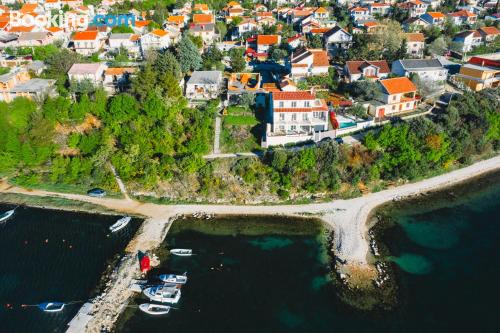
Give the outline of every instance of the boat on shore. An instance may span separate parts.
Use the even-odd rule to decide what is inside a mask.
[[[38,304],[38,308],[43,311],[46,312],[60,312],[64,309],[65,305],[65,303],[61,302],[46,302]]]
[[[1,214],[0,215],[0,223],[5,221],[14,215],[15,211],[15,209],[13,209],[8,211],[7,211]]]
[[[140,305],[139,304],[139,309],[144,312],[151,315],[161,315],[168,314],[171,308],[170,306],[157,304],[145,303]]]
[[[183,275],[169,274],[163,274],[159,275],[159,279],[163,282],[167,284],[173,284],[177,285],[178,284],[183,285],[187,283],[187,273],[186,271]]]
[[[161,285],[157,285],[144,289],[143,293],[147,297],[152,301],[163,303],[167,303],[176,304],[180,300],[181,294],[181,290],[173,286]]]
[[[171,249],[170,252],[171,254],[179,256],[192,256],[193,254],[192,249]]]
[[[116,232],[122,229],[128,225],[132,218],[128,216],[125,216],[109,227],[109,230],[112,232]]]

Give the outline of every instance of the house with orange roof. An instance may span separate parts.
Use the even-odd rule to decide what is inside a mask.
[[[193,14],[192,21],[193,23],[197,24],[201,24],[214,23],[214,16],[210,14]]]
[[[423,20],[429,23],[430,25],[441,26],[444,24],[446,17],[442,12],[428,12],[419,17]]]
[[[232,73],[228,79],[227,90],[228,100],[234,104],[238,102],[238,97],[243,93],[248,93],[255,94],[263,91],[261,88],[261,77],[260,73]]]
[[[84,55],[90,55],[99,51],[103,45],[103,41],[98,37],[98,31],[78,31],[74,33],[71,39],[73,41],[74,49],[77,53]]]
[[[193,8],[193,11],[196,13],[208,14],[212,14],[212,12],[207,4],[195,4]]]
[[[154,49],[159,50],[168,48],[172,43],[172,41],[168,32],[162,29],[156,29],[140,37],[140,44],[143,56],[149,49]]]
[[[290,72],[292,79],[296,80],[308,76],[327,75],[330,66],[329,59],[328,55],[326,51],[321,49],[309,49],[303,48],[295,51],[291,54],[290,59]]]
[[[267,53],[270,47],[273,46],[279,46],[281,43],[281,36],[279,35],[258,35],[256,39],[257,52],[260,53]]]
[[[396,6],[400,9],[407,11],[410,18],[420,17],[422,15],[426,13],[428,6],[429,5],[419,0],[413,0],[405,2],[396,4]]]
[[[330,15],[329,11],[324,7],[319,7],[313,11],[313,14],[314,18],[321,20],[326,19],[328,19]]]
[[[447,15],[455,25],[472,24],[476,23],[477,19],[477,15],[473,13],[466,10],[461,10],[454,12]]]
[[[266,132],[262,144],[265,147],[290,143],[295,143],[313,140],[318,133],[328,130],[328,107],[325,100],[317,98],[315,94],[310,91],[275,91],[270,94],[268,112],[268,122],[266,125]]]
[[[116,67],[114,68],[109,68],[105,69],[104,74],[103,86],[105,91],[106,91],[110,94],[112,94],[125,91],[130,84],[130,80],[136,71],[136,68],[128,67]]]
[[[367,21],[363,22],[359,22],[355,25],[359,28],[364,32],[370,34],[377,33],[385,29],[385,25],[381,24],[377,21]]]
[[[372,19],[373,18],[370,14],[370,12],[368,8],[357,6],[359,7],[354,7],[348,10],[352,19],[356,22],[356,21]]]
[[[423,33],[406,33],[405,35],[407,54],[412,57],[419,58],[423,57],[424,53],[425,45],[425,37]]]
[[[493,26],[489,27],[483,27],[478,29],[478,31],[481,35],[483,37],[483,41],[486,43],[492,42],[493,41],[500,37],[500,30],[497,28]]]
[[[167,18],[167,24],[171,24],[179,27],[180,28],[184,28],[188,21],[188,19],[186,16],[182,15],[172,15]]]
[[[391,4],[387,3],[372,3],[367,5],[371,16],[377,15],[380,16],[387,16],[391,11]]]
[[[417,94],[417,88],[413,82],[407,77],[398,77],[378,81],[382,94],[381,100],[375,100],[368,102],[368,112],[375,117],[378,118],[390,117],[402,113],[415,110],[421,98]]]
[[[141,35],[147,32],[148,30],[148,26],[153,22],[150,20],[136,20],[133,25],[132,28],[136,34],[140,34]]]

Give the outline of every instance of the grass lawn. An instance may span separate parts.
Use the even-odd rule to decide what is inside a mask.
[[[221,151],[225,153],[248,152],[260,149],[260,141],[262,130],[262,126],[259,121],[249,109],[242,107],[233,107],[228,107],[228,115],[223,117],[221,137]]]

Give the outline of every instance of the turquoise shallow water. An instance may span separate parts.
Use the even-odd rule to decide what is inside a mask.
[[[2,256],[0,263],[0,332],[65,332],[67,323],[76,314],[81,304],[69,305],[60,313],[50,314],[44,313],[33,307],[22,308],[20,304],[36,304],[50,300],[67,302],[87,299],[94,295],[94,291],[109,261],[123,250],[140,223],[135,221],[121,232],[108,237],[108,228],[118,217],[65,212],[19,207],[13,217],[0,227],[0,252]],[[5,211],[13,206],[0,205],[0,211]],[[8,309],[6,304],[11,304],[12,308]]]
[[[383,239],[390,250],[399,289],[399,304],[395,309],[388,311],[377,310],[369,312],[358,311],[341,302],[336,295],[334,286],[328,282],[325,249],[315,236],[266,235],[262,236],[214,236],[188,230],[166,236],[169,246],[193,248],[199,254],[190,258],[173,257],[152,275],[167,272],[188,272],[189,280],[183,291],[181,302],[164,318],[152,318],[130,307],[126,314],[127,320],[121,323],[120,332],[313,332],[498,332],[498,298],[500,291],[497,281],[500,271],[500,187],[500,177],[496,175],[466,187],[463,193],[455,189],[453,195],[443,194],[431,197],[426,201],[410,204],[395,215],[396,225],[384,232]],[[140,296],[135,303],[147,302]]]

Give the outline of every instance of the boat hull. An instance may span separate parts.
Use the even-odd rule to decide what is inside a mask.
[[[170,306],[154,304],[146,303],[145,304],[141,304],[139,307],[140,310],[148,314],[156,316],[159,315],[163,315],[168,314],[170,310]]]
[[[181,290],[173,287],[168,287],[162,286],[164,287],[153,287],[147,288],[143,291],[144,295],[152,301],[163,303],[177,304],[180,299],[181,295]],[[169,289],[172,292],[168,292]]]

